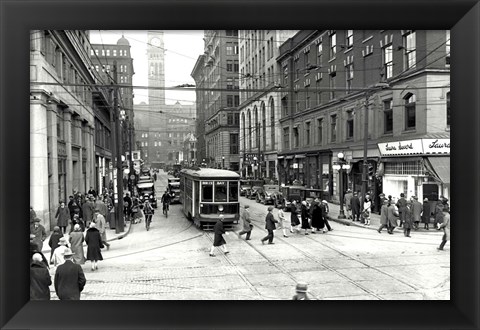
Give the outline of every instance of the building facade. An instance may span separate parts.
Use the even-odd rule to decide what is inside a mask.
[[[281,86],[279,67],[276,59],[279,54],[279,47],[282,43],[295,34],[298,30],[239,30],[239,42],[240,52],[239,57],[241,94],[240,95],[240,164],[242,177],[259,177],[272,180],[277,180],[277,154],[279,137],[278,132],[278,127],[280,115],[280,95],[277,91]]]
[[[403,193],[407,196],[416,196],[434,201],[440,195],[449,196],[450,91],[449,44],[449,31],[441,30],[424,31],[402,30],[305,30],[299,32],[280,47],[280,54],[277,60],[283,73],[281,104],[279,167],[281,183],[290,183],[295,179],[307,186],[323,189],[327,199],[339,200],[339,173],[332,168],[340,151],[351,166],[348,172],[343,171],[344,192],[348,187],[358,192],[361,188],[363,167],[367,170],[368,190],[378,205],[378,195],[383,192],[387,195],[398,196]],[[367,163],[362,162],[366,151]]]
[[[95,182],[95,134],[96,114],[102,113],[107,117],[108,101],[108,93],[95,85],[102,82],[94,69],[89,56],[91,49],[88,30],[33,30],[30,34],[30,79],[31,83],[30,98],[30,145],[30,165],[31,171],[30,178],[31,204],[47,230],[49,230],[56,224],[55,213],[60,201],[67,201],[74,190],[85,193]],[[102,138],[107,140],[110,133],[110,127],[106,121],[102,121],[104,127]],[[104,143],[105,158],[109,157],[109,147]]]
[[[122,146],[122,155],[126,156],[130,151],[130,143],[135,140],[133,101],[134,96],[132,84],[133,75],[135,74],[130,50],[131,46],[128,40],[123,36],[114,44],[92,44],[90,51],[90,58],[96,71],[100,77],[100,81],[110,85],[112,83],[118,87],[110,89],[110,101],[113,102],[113,93],[117,93],[118,105],[118,113],[97,111],[95,122],[96,140],[95,161],[96,166],[95,187],[96,191],[101,191],[105,188],[112,188],[114,184],[112,181],[113,177],[113,168],[117,165],[112,162],[112,153],[106,153],[105,148],[113,149],[114,128],[109,128],[105,134],[109,137],[105,139],[102,138],[107,123],[114,123],[118,116],[120,123]],[[124,179],[128,179],[128,173],[123,173]],[[135,150],[133,145],[131,150]]]
[[[196,125],[195,129],[196,145],[197,150],[196,155],[196,163],[201,164],[206,162],[207,155],[206,151],[205,130],[205,122],[206,104],[205,100],[207,99],[209,93],[205,88],[205,74],[204,76],[205,56],[201,54],[197,59],[197,60],[193,69],[191,75],[195,82],[196,88]]]
[[[240,103],[239,85],[238,30],[205,30],[204,36],[205,44],[205,51],[204,58],[198,61],[192,74],[197,84],[197,95],[203,91],[203,96],[199,99],[202,103],[198,105],[198,112],[202,112],[205,123],[204,133],[205,137],[205,162],[211,167],[229,169],[235,171],[239,171],[239,114],[238,107]],[[198,86],[204,86],[201,91]],[[201,65],[203,60],[203,68]]]

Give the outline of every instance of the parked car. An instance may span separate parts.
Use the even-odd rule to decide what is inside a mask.
[[[259,190],[258,190],[256,198],[257,202],[260,202],[264,204],[264,205],[269,204],[275,204],[274,199],[275,201],[275,195],[279,193],[279,189],[278,185],[273,185],[267,184],[269,185],[265,185]]]
[[[274,206],[278,208],[282,208],[285,211],[289,211],[290,205],[292,200],[296,200],[298,202],[302,201],[303,196],[303,192],[306,188],[304,186],[294,185],[288,185],[286,186],[281,186],[279,192],[275,195]]]
[[[253,200],[253,199],[257,199],[256,198],[258,191],[259,190],[263,188],[260,186],[252,186],[252,187],[249,191],[248,195],[246,197]]]

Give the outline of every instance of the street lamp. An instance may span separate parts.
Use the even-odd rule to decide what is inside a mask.
[[[222,169],[225,169],[225,158],[226,157],[222,156]]]
[[[338,170],[339,174],[339,183],[340,189],[339,187],[340,203],[340,213],[338,217],[338,219],[346,219],[346,217],[344,213],[344,202],[343,175],[343,171],[346,170],[350,169],[350,166],[344,158],[344,154],[340,151],[337,156],[337,162],[332,165],[333,169]]]
[[[257,162],[258,158],[256,156],[253,158],[254,162],[254,178],[256,181],[257,177]]]

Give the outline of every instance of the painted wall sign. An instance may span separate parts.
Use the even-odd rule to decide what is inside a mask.
[[[413,155],[436,154],[450,154],[450,139],[417,139],[415,140],[397,141],[385,143],[379,143],[378,147],[382,156],[392,156]]]

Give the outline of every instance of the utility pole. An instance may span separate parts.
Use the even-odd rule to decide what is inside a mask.
[[[368,145],[368,134],[369,118],[368,109],[369,91],[366,91],[365,96],[365,101],[364,124],[364,131],[363,160],[362,183],[362,187],[361,194],[362,198],[361,203],[361,210],[363,210],[363,205],[364,203],[367,190],[367,181],[368,183],[367,176],[368,165],[367,161]]]
[[[122,143],[121,134],[119,113],[118,104],[118,86],[114,90],[114,107],[113,111],[115,120],[116,152],[117,181],[116,200],[117,201],[116,208],[115,217],[116,225],[115,227],[116,233],[124,232],[123,207],[123,178],[122,153]],[[115,85],[117,80],[117,65],[115,60],[114,62],[114,75]]]
[[[131,179],[135,177],[135,171],[133,165],[132,145],[132,124],[130,120],[132,120],[131,115],[128,119],[128,123],[129,127],[128,126],[129,132],[129,165],[130,171],[129,175],[130,189],[131,194],[133,194],[134,187],[135,183],[135,179]]]

